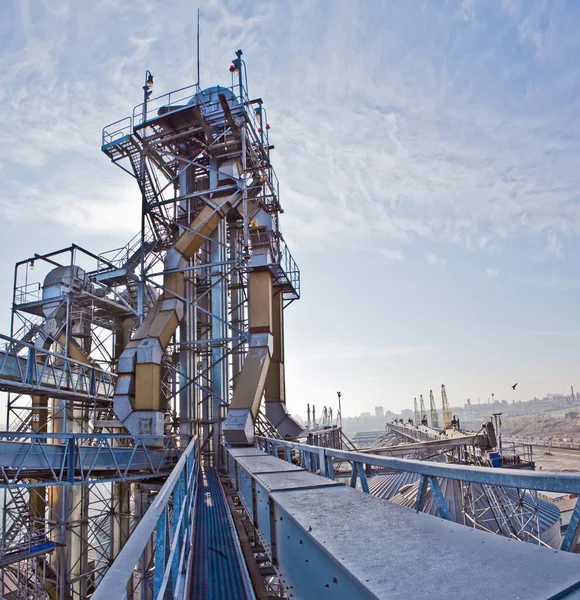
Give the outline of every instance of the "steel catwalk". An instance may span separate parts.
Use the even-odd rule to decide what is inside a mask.
[[[193,573],[188,598],[210,600],[253,600],[254,596],[249,576],[241,554],[237,537],[216,469],[208,466],[203,472],[198,494],[195,518],[195,531],[193,543]]]

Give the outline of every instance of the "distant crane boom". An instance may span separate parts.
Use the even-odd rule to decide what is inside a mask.
[[[436,429],[439,428],[438,413],[435,404],[434,396],[432,390],[430,390],[430,411],[431,423],[431,427]]]
[[[427,425],[427,415],[426,413],[424,400],[422,394],[420,396],[420,414],[421,420],[420,418],[420,423],[424,425]]]
[[[414,401],[414,423],[415,425],[419,425],[420,423],[420,417],[418,409],[417,400],[415,396]]]
[[[442,383],[441,389],[442,401],[442,405],[443,427],[446,428],[451,427],[452,423],[452,415],[447,396],[445,387]]]

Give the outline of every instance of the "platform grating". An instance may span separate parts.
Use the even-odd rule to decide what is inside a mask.
[[[189,598],[197,600],[251,600],[246,591],[245,566],[241,566],[236,547],[235,533],[232,529],[228,515],[228,506],[215,468],[207,467],[203,471],[196,510],[194,540],[192,581]]]

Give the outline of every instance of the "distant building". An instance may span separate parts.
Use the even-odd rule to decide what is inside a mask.
[[[381,406],[376,406],[375,409],[375,416],[380,419],[384,419],[384,408]]]
[[[577,419],[578,417],[578,412],[574,411],[570,411],[565,413],[565,418],[572,419]]]
[[[572,494],[559,492],[539,491],[537,496],[554,504],[557,505],[560,510],[560,516],[561,534],[564,535],[569,524],[577,501],[576,495]]]

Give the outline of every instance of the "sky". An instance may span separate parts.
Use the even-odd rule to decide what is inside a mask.
[[[580,4],[574,1],[312,0],[273,1],[205,0],[201,8],[201,86],[230,83],[229,65],[237,48],[243,48],[251,96],[264,98],[275,146],[273,162],[281,183],[282,229],[302,272],[302,298],[286,310],[286,366],[288,409],[304,415],[306,404],[336,406],[336,392],[341,390],[344,415],[354,415],[380,405],[394,411],[412,407],[413,398],[445,384],[452,406],[494,397],[516,401],[567,390],[576,380],[580,335],[578,303],[580,284]],[[0,5],[0,278],[0,331],[8,333],[13,262],[75,242],[97,253],[123,244],[139,230],[140,197],[135,183],[100,152],[101,127],[128,115],[141,100],[145,69],[152,70],[158,95],[196,82],[196,5],[190,1],[104,0],[92,3],[57,0],[4,0]]]

